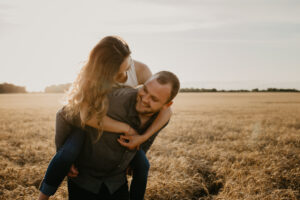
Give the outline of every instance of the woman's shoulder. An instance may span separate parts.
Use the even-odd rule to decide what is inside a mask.
[[[144,83],[152,76],[152,72],[151,71],[147,65],[139,61],[134,60],[134,64],[137,77],[138,81],[139,84],[143,84]]]

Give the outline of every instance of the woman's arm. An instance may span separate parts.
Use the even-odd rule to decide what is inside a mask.
[[[148,66],[145,64],[141,62],[134,60],[134,62],[137,78],[139,86],[140,84],[144,84],[152,75],[152,73]]]
[[[131,126],[127,124],[113,119],[107,116],[104,116],[102,120],[103,126],[103,130],[105,131],[117,133],[123,133],[126,135],[136,135],[137,133]],[[95,115],[93,115],[86,123],[86,125],[90,126],[97,129],[99,128],[97,116]],[[80,111],[80,116],[82,120],[86,115],[87,106],[86,105],[82,107]]]
[[[104,116],[102,120],[103,124],[103,130],[105,131],[117,133],[123,133],[126,135],[134,135],[136,132],[127,124],[113,119],[107,116]],[[97,123],[96,116],[92,116],[92,118],[86,122],[87,125],[95,128],[99,128],[99,127]]]

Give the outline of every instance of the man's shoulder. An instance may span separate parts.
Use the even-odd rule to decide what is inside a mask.
[[[135,102],[136,97],[137,93],[137,89],[136,89],[129,87],[121,87],[119,88],[114,88],[108,95],[109,107],[109,111],[115,110],[116,109],[118,110],[122,108],[125,108],[126,111],[130,105]]]
[[[114,97],[120,97],[129,96],[133,95],[137,93],[137,89],[131,87],[123,86],[119,86],[121,87],[113,88],[113,89],[108,95],[108,96],[113,98]]]
[[[116,88],[111,91],[108,96],[108,110],[107,115],[112,118],[119,121],[126,121],[128,113],[135,109],[135,105],[134,107],[136,101],[137,91],[136,89],[132,88],[124,87],[126,88]]]

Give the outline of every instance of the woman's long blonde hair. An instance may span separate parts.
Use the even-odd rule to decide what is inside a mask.
[[[65,107],[66,113],[66,117],[72,119],[80,115],[80,108],[82,108],[84,104],[87,105],[87,112],[84,118],[81,119],[81,125],[84,126],[89,119],[94,115],[96,115],[98,120],[98,127],[99,125],[97,140],[101,137],[103,129],[102,120],[106,114],[108,105],[107,94],[112,88],[115,83],[115,77],[119,70],[122,63],[131,53],[127,43],[119,37],[113,36],[107,36],[100,41],[93,49],[90,53],[87,63],[83,66],[81,70],[69,91],[67,98],[67,104]]]

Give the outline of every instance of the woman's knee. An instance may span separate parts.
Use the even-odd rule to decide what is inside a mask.
[[[77,158],[80,152],[85,137],[83,131],[76,132],[76,131],[72,133],[64,144],[59,151],[60,157],[65,160],[74,162]]]
[[[66,149],[61,149],[58,153],[61,159],[62,160],[66,162],[74,163],[77,158],[79,154],[79,150],[70,148]]]

